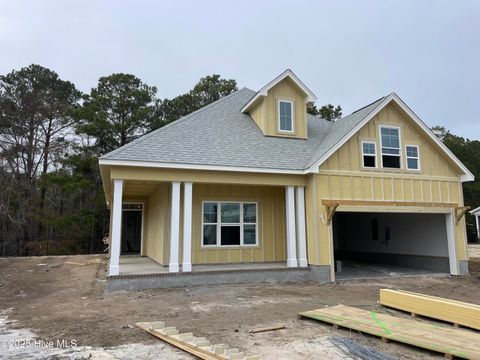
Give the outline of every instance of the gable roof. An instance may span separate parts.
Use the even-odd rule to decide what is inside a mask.
[[[461,176],[462,181],[471,181],[475,178],[471,173],[430,130],[402,101],[397,95],[393,93],[374,102],[335,122],[330,122],[307,114],[308,139],[282,138],[265,136],[250,116],[242,112],[243,107],[256,93],[249,89],[243,88],[213,103],[133,141],[101,157],[98,164],[186,169],[298,174],[317,173],[320,165],[336,151],[387,105],[392,101],[398,104],[424,131],[459,168],[465,174]]]
[[[286,173],[303,174],[311,156],[321,144],[327,135],[333,123],[307,115],[309,140],[289,138],[266,137],[249,115],[241,112],[241,107],[256,93],[249,89],[243,88],[195,112],[181,118],[101,157],[100,164],[113,164],[122,161],[127,165],[218,170]]]
[[[362,108],[357,110],[351,114],[336,121],[331,124],[331,128],[328,135],[317,150],[311,157],[309,162],[307,165],[313,172],[314,168],[320,166],[326,159],[341,146],[340,144],[347,134],[353,129],[373,111],[378,108],[378,107],[385,98],[383,97]],[[323,157],[325,160],[319,162]],[[326,157],[324,156],[328,153],[330,154]]]
[[[378,100],[372,104],[355,112],[347,117],[336,122],[342,122],[349,117],[355,116],[356,112],[367,113],[362,118],[361,116],[356,119],[352,119],[343,129],[344,134],[338,142],[327,151],[319,157],[317,161],[311,166],[309,170],[312,171],[324,162],[366,124],[385,107],[392,102],[396,104],[423,130],[425,135],[433,141],[445,154],[452,162],[456,164],[463,173],[461,176],[461,182],[474,181],[474,176],[466,167],[431,130],[401,99],[398,95],[393,92],[391,94]]]
[[[307,96],[307,102],[313,103],[318,99],[299,78],[289,69],[288,69],[267,84],[263,87],[256,93],[252,97],[246,104],[242,107],[241,112],[247,112],[254,103],[261,97],[267,96],[269,90],[282,81],[286,78],[291,79]]]

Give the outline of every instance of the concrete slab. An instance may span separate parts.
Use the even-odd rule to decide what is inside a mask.
[[[120,275],[134,275],[157,274],[168,274],[169,270],[168,266],[164,266],[145,256],[121,256],[119,261]],[[283,269],[287,269],[286,262],[265,262],[263,263],[242,263],[222,264],[200,265],[192,265],[192,272],[230,271],[247,270]],[[182,269],[180,265],[180,273]]]
[[[347,261],[342,261],[342,271],[336,273],[336,281],[349,280],[368,279],[375,278],[396,277],[419,276],[444,276],[448,275],[447,273],[429,270],[406,267],[383,265],[368,263],[353,262]]]

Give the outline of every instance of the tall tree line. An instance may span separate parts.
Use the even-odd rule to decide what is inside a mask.
[[[170,99],[159,99],[156,87],[148,85],[132,74],[118,73],[99,78],[97,85],[88,94],[84,94],[72,83],[62,79],[52,70],[34,64],[0,76],[0,256],[13,256],[86,253],[101,252],[103,245],[101,240],[108,231],[109,214],[106,205],[98,165],[98,157],[223,97],[237,90],[236,80],[222,78],[215,74],[202,78],[186,93]],[[443,129],[444,142],[470,169],[476,177],[480,178],[480,142],[458,137]],[[326,120],[335,121],[341,118],[341,107],[328,104],[318,108],[310,106],[307,112]],[[465,184],[465,204],[480,206],[480,182]]]
[[[432,129],[443,142],[472,173],[475,177],[475,182],[468,182],[463,184],[464,201],[465,205],[475,208],[480,206],[480,141],[467,139],[453,134],[444,127],[436,126]],[[469,240],[474,241],[477,239],[476,234],[476,228],[474,216],[467,213],[466,215],[467,231],[467,236]]]
[[[146,84],[133,75],[120,73],[100,78],[97,85],[87,94],[81,93],[73,83],[62,79],[52,70],[34,64],[0,76],[0,256],[89,253],[102,251],[102,238],[108,230],[109,213],[106,207],[98,165],[98,157],[123,145],[146,133],[200,108],[236,90],[236,82],[213,75],[204,77],[187,93],[171,99],[161,99],[157,97],[157,88]]]

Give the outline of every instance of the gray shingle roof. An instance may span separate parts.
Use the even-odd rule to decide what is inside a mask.
[[[120,160],[197,165],[210,165],[288,170],[303,170],[311,166],[373,110],[380,104],[383,98],[336,122],[330,122],[308,115],[308,139],[293,139],[264,136],[251,117],[239,111],[256,92],[244,88],[178,120],[146,135],[101,157],[101,159]]]

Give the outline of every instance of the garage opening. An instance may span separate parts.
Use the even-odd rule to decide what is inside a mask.
[[[449,256],[446,219],[444,214],[381,213],[341,212],[337,212],[333,219],[333,234],[335,263],[337,278],[406,275],[415,275],[427,273],[450,273]]]

